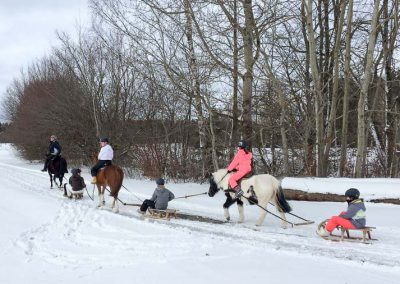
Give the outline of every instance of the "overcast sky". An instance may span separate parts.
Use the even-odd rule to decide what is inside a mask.
[[[51,51],[51,47],[58,44],[56,37],[56,31],[66,31],[72,36],[77,34],[76,29],[78,25],[88,26],[90,21],[88,5],[88,0],[0,0],[0,103],[4,96],[6,89],[15,77],[19,77],[21,69],[26,67],[37,59],[47,54]]]

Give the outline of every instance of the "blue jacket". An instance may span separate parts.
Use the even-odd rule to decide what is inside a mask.
[[[54,155],[60,155],[61,153],[62,148],[61,147],[59,143],[57,142],[59,141],[51,141],[49,145],[49,154]]]
[[[356,199],[349,203],[348,207],[346,212],[341,213],[339,216],[345,219],[347,219],[357,228],[364,228],[366,224],[366,215],[365,213],[366,209],[364,203],[362,199]]]

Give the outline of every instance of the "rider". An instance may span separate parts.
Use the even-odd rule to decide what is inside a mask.
[[[112,165],[113,154],[113,150],[111,146],[108,144],[109,142],[108,138],[104,137],[99,140],[101,147],[100,151],[98,155],[98,161],[95,166],[92,167],[91,170],[92,181],[90,182],[95,185],[97,181],[96,178],[98,170],[103,167],[106,166]]]
[[[56,135],[51,135],[50,137],[50,141],[48,149],[48,154],[47,152],[46,157],[44,167],[41,171],[45,172],[46,170],[47,172],[47,168],[50,161],[51,160],[56,157],[60,156],[61,152],[61,148],[62,149],[57,139]]]
[[[244,194],[238,183],[238,181],[252,171],[252,154],[249,150],[249,146],[246,140],[241,140],[238,144],[239,149],[232,161],[229,165],[227,169],[228,173],[235,171],[235,173],[230,176],[228,181],[230,188],[235,191],[235,197],[238,198]]]
[[[86,186],[86,185],[82,176],[81,178],[81,169],[77,168],[75,168],[71,170],[72,175],[69,179],[69,187],[66,187],[70,193],[70,197],[72,197],[72,193],[78,193],[82,192],[82,197],[83,195],[83,190]],[[68,196],[67,192],[65,191],[64,190],[64,195]]]
[[[325,227],[321,227],[317,232],[320,236],[325,237],[329,236],[332,231],[337,227],[340,226],[346,229],[355,229],[364,228],[366,224],[366,217],[365,213],[366,209],[363,200],[359,198],[360,194],[359,190],[355,188],[349,188],[345,193],[346,200],[348,204],[347,211],[340,212],[339,216],[334,216],[329,219]]]
[[[144,201],[138,211],[140,213],[144,215],[149,207],[153,209],[162,210],[166,210],[168,206],[168,202],[174,199],[175,197],[173,193],[166,188],[165,187],[165,180],[162,178],[158,178],[156,181],[157,187],[154,192],[151,198],[149,199],[144,200]]]

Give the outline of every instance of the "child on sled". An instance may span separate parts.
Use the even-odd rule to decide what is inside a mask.
[[[81,171],[79,168],[75,168],[71,170],[72,175],[69,179],[69,184],[64,187],[64,196],[71,198],[72,198],[74,194],[76,198],[82,198],[83,196],[83,190],[86,186],[86,185],[82,176],[81,178]]]
[[[165,183],[164,179],[160,178],[156,180],[157,187],[154,192],[151,198],[150,199],[146,199],[138,210],[139,213],[144,214],[145,214],[148,208],[150,208],[160,210],[166,210],[168,206],[168,202],[174,199],[175,197],[173,193],[166,188],[165,187]]]
[[[317,230],[317,234],[323,237],[328,237],[336,227],[340,226],[346,229],[357,229],[364,228],[366,224],[366,217],[365,213],[366,209],[363,200],[359,198],[360,194],[358,190],[354,188],[349,188],[345,193],[346,200],[348,204],[347,211],[341,212],[338,216],[334,216],[329,219],[325,227],[321,227]]]

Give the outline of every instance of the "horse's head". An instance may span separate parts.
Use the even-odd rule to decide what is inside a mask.
[[[209,179],[210,185],[208,193],[209,196],[212,197],[220,190],[217,185],[214,179],[213,175],[211,175]]]
[[[211,175],[209,179],[210,185],[208,193],[209,196],[212,197],[221,189],[223,188],[225,180],[228,174],[226,169],[221,169],[211,174]]]

